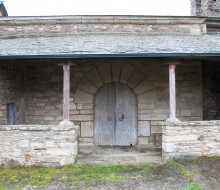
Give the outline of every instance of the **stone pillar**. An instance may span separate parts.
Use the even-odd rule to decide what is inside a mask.
[[[180,61],[172,60],[168,61],[163,62],[167,65],[169,65],[169,92],[170,108],[170,114],[169,118],[172,119],[176,119],[176,92],[175,75],[176,75],[175,72],[176,65],[179,65],[180,63]]]

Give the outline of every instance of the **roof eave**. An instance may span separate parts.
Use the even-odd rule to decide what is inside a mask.
[[[193,58],[202,57],[216,57],[220,58],[220,52],[218,53],[126,53],[106,54],[71,54],[43,55],[6,55],[0,56],[0,60],[7,59],[40,59],[44,58],[51,59],[76,59],[95,58],[180,58],[189,57]]]

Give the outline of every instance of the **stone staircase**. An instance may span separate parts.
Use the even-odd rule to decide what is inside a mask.
[[[125,164],[139,164],[154,163],[158,163],[162,162],[161,148],[151,147],[98,147],[89,145],[85,145],[81,144],[80,146],[79,144],[79,150],[78,155],[76,159],[76,162],[80,164],[93,165],[106,165]]]

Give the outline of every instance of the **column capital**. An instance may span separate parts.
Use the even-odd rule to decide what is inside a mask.
[[[171,59],[165,59],[164,61],[163,59],[163,64],[166,65],[180,65],[181,64],[181,60]]]
[[[58,61],[57,65],[58,63],[58,66],[62,66],[66,65],[73,66],[77,65],[76,62],[75,62],[71,60],[61,60],[63,61]]]

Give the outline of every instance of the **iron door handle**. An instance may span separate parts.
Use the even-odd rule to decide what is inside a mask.
[[[124,115],[123,113],[121,118],[119,118],[119,121],[122,121],[124,119]]]

